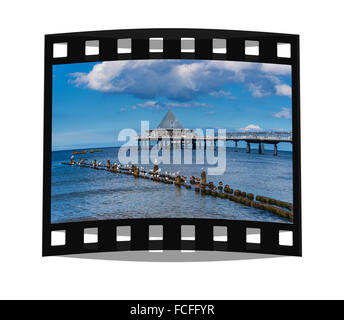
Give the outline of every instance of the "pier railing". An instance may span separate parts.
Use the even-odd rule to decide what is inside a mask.
[[[238,142],[242,141],[246,142],[246,152],[251,153],[251,144],[258,144],[259,154],[264,154],[264,144],[274,144],[274,155],[277,156],[278,151],[276,146],[280,143],[293,143],[292,132],[268,131],[270,132],[262,131],[259,132],[230,132],[225,135],[227,136],[204,136],[193,134],[180,135],[176,136],[166,135],[167,136],[162,135],[158,137],[149,135],[146,135],[135,137],[138,142],[138,147],[144,149],[150,149],[151,145],[151,142],[162,142],[162,148],[170,148],[172,145],[177,146],[182,149],[193,148],[191,149],[212,148],[220,147],[217,142],[222,142],[222,147],[226,147],[227,141],[233,141],[235,144],[235,152],[238,152]]]
[[[292,142],[292,132],[249,132],[251,133],[245,132],[231,132],[226,134],[226,136],[216,136],[218,135],[211,136],[209,135],[203,136],[195,134],[178,135],[174,136],[168,135],[163,135],[157,136],[149,135],[137,136],[136,139],[139,140],[146,140],[148,139],[153,141],[160,140],[194,140],[242,140],[251,139],[264,140],[283,141]]]

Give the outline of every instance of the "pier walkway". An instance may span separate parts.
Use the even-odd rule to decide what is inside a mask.
[[[185,149],[189,148],[196,149],[205,149],[209,148],[211,149],[223,147],[227,147],[227,142],[230,141],[234,142],[235,152],[238,152],[238,142],[242,141],[246,142],[246,152],[251,153],[251,144],[258,144],[259,154],[264,154],[264,144],[274,144],[274,155],[277,156],[278,152],[277,145],[280,143],[293,143],[292,134],[291,132],[284,132],[274,131],[264,132],[258,131],[260,132],[230,132],[225,136],[200,136],[192,133],[181,135],[175,135],[170,132],[166,132],[167,134],[157,137],[147,134],[149,135],[140,136],[136,137],[139,149],[151,149],[151,147],[160,142],[163,149]]]

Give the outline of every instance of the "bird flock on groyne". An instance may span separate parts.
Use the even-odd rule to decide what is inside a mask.
[[[162,172],[162,170],[155,162],[153,169],[147,170],[141,166],[140,167],[133,165],[124,165],[116,163],[111,163],[109,159],[105,164],[97,161],[98,160],[88,161],[84,159],[77,161],[72,157],[70,162],[62,162],[62,164],[67,165],[93,169],[98,170],[104,170],[116,174],[123,174],[130,175],[136,178],[148,179],[157,182],[167,184],[172,184],[179,188],[194,189],[195,192],[205,196],[211,196],[229,200],[248,207],[251,207],[269,212],[275,215],[293,222],[293,207],[292,203],[282,201],[259,195],[254,196],[254,194],[231,188],[228,184],[224,184],[221,180],[216,187],[213,182],[207,182],[206,174],[203,169],[201,173],[201,177],[192,176],[188,177],[180,174],[180,172]]]

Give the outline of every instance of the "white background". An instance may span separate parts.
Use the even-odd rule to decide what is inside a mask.
[[[175,299],[318,298],[343,298],[344,273],[343,240],[344,221],[343,198],[343,115],[343,33],[344,27],[342,1],[214,1],[170,1],[130,0],[117,5],[115,1],[60,1],[5,1],[1,2],[0,103],[1,156],[0,285],[0,298],[48,298]],[[82,31],[150,27],[212,28],[293,33],[301,35],[301,92],[302,126],[303,258],[280,258],[214,262],[164,263],[92,260],[57,257],[41,258],[42,172],[43,130],[43,56],[44,34]]]

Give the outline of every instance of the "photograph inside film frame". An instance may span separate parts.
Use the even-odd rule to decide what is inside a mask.
[[[51,224],[119,219],[156,218],[187,218],[218,219],[293,224],[293,154],[292,117],[292,77],[290,65],[252,62],[180,59],[160,60],[149,59],[61,64],[53,66],[52,75],[51,220]]]

